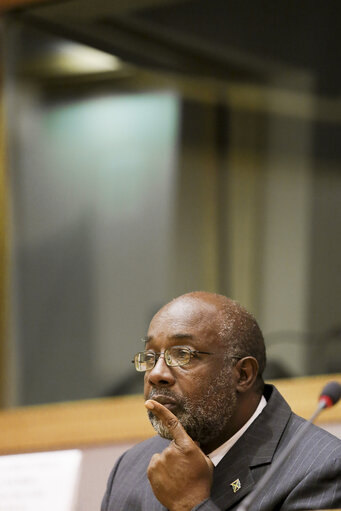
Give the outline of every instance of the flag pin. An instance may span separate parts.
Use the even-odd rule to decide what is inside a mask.
[[[234,493],[236,493],[241,487],[241,483],[239,479],[237,479],[231,483],[230,482],[230,486],[231,486]]]

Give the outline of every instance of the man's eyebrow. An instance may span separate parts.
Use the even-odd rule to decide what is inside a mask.
[[[181,339],[185,338],[187,339],[191,339],[194,337],[190,334],[184,333],[177,333],[169,337],[172,338],[176,338],[177,340],[177,338]]]
[[[171,338],[178,339],[191,339],[194,337],[190,334],[184,333],[176,333],[174,334],[169,336],[169,339],[173,339]],[[147,335],[142,338],[141,341],[145,343],[145,344],[151,341],[152,341],[153,337]]]

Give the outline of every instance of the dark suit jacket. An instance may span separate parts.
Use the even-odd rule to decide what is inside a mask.
[[[268,404],[254,422],[214,469],[214,476],[211,497],[197,506],[192,510],[209,511],[229,510],[237,507],[240,502],[252,489],[271,463],[286,446],[304,420],[293,413],[284,399],[274,387],[266,385],[265,394]],[[311,424],[303,439],[299,441],[291,454],[252,505],[252,511],[297,510],[341,508],[341,442],[338,438]],[[103,499],[101,511],[161,511],[165,509],[154,496],[146,474],[147,469],[151,456],[157,452],[162,452],[169,442],[157,436],[134,447],[121,456],[114,467],[109,479],[106,493]],[[234,493],[230,483],[240,479],[241,488]]]

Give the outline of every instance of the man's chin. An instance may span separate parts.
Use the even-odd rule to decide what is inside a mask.
[[[163,438],[170,440],[174,439],[173,438],[168,428],[156,417],[151,413],[153,412],[148,411],[148,413],[149,419],[153,427],[157,434]]]
[[[173,437],[170,432],[168,428],[163,424],[161,420],[156,417],[151,411],[148,411],[148,416],[151,423],[154,429],[159,436],[166,439],[173,440]],[[195,441],[197,440],[196,430],[191,428],[186,427],[186,426],[183,422],[185,419],[180,412],[178,418],[182,425],[189,436]]]

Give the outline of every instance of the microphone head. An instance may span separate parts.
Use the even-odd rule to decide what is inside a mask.
[[[330,381],[332,382],[327,383],[320,394],[319,401],[325,404],[325,407],[330,407],[334,405],[338,402],[341,397],[341,384],[335,381]]]

